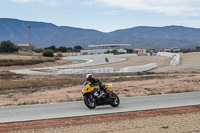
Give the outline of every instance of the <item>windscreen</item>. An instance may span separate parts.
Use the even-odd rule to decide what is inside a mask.
[[[89,81],[85,81],[87,82],[84,82],[83,87],[87,86],[89,83]]]

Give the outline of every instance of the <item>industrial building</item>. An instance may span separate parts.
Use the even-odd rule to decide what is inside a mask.
[[[121,47],[130,47],[130,44],[105,44],[101,45],[88,45],[89,50],[88,48],[88,50],[83,50],[79,51],[81,52],[81,55],[90,55],[101,54],[110,53],[113,49],[117,49],[117,52],[120,54],[127,54],[127,50],[126,50]]]
[[[17,44],[18,49],[21,50],[34,50],[35,48],[35,44]]]

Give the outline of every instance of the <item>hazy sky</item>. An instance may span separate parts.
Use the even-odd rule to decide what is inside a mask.
[[[95,29],[100,31],[107,32],[113,31],[119,29],[129,28],[139,26],[158,26],[179,25],[183,26],[200,28],[200,0],[0,0],[0,18],[13,18],[30,21],[34,21],[47,22],[55,24],[59,26],[67,26],[83,28],[90,29]]]

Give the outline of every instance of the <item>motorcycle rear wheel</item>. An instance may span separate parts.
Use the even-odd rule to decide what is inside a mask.
[[[116,98],[115,99],[113,102],[112,102],[109,104],[113,107],[118,107],[120,103],[119,97],[114,93],[112,93],[111,96]]]
[[[95,109],[96,108],[96,104],[95,99],[91,96],[93,95],[85,95],[84,98],[84,102],[87,107],[91,109]]]

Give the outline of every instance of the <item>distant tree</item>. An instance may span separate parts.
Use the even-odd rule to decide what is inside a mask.
[[[54,55],[54,51],[51,49],[45,49],[43,52],[43,56],[49,57],[53,57]]]
[[[195,49],[189,49],[191,48],[187,49],[181,49],[181,51],[179,52],[186,53],[195,52]]]
[[[74,46],[74,51],[76,52],[80,52],[80,50],[84,49],[80,46]]]
[[[54,51],[56,51],[56,46],[53,45],[48,48],[51,49]]]
[[[34,52],[38,53],[42,53],[44,49],[40,48],[36,48],[38,49],[34,49]]]
[[[14,44],[15,43],[13,43],[9,40],[5,41],[2,41],[0,44],[0,52],[3,53],[13,53],[19,50],[17,48]]]
[[[65,48],[67,49],[67,52],[72,52],[74,50],[72,49],[74,48],[70,47]]]
[[[53,45],[49,47],[44,48],[46,49],[50,49],[54,51],[55,52],[56,51],[56,47]]]
[[[126,49],[127,51],[127,53],[133,53],[133,49]]]
[[[113,53],[115,55],[119,54],[118,50],[116,49],[114,49],[110,52]]]
[[[112,52],[108,50],[105,52],[104,53],[104,54],[108,54]]]
[[[197,48],[199,51],[200,47],[200,46],[196,46],[196,50]]]
[[[74,46],[74,49],[84,49],[80,46]]]
[[[60,46],[57,50],[57,51],[62,52],[67,52],[67,48],[62,46]]]

